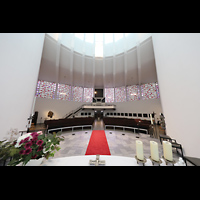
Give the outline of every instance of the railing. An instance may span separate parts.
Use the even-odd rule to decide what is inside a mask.
[[[138,132],[141,130],[146,131],[146,134],[148,134],[148,130],[146,129],[139,128],[131,127],[124,126],[110,125],[105,125],[105,131],[106,129],[106,128],[110,126],[110,127],[114,127],[114,131],[116,127],[119,128],[123,128],[123,133],[125,130],[126,129],[134,129],[134,133],[137,133],[135,131],[136,129],[139,130]]]
[[[76,126],[66,127],[62,127],[53,129],[49,129],[48,132],[49,134],[49,131],[60,130],[61,130],[62,133],[63,129],[72,129],[72,133],[74,130],[74,128],[81,127],[82,127],[82,132],[83,130],[83,128],[86,127],[91,127],[91,131],[92,129],[92,125],[84,125],[80,126]]]

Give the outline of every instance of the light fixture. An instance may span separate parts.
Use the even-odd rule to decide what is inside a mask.
[[[97,94],[97,91],[95,91],[94,94]]]
[[[54,114],[52,111],[49,111],[47,115],[48,117],[52,118]]]

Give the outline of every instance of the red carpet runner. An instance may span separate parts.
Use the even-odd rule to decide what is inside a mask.
[[[111,155],[110,152],[106,137],[105,132],[104,130],[93,130],[87,149],[85,155],[97,155],[95,154],[104,155]]]

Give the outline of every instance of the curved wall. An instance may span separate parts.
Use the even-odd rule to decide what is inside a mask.
[[[104,88],[107,87],[116,87],[134,85],[148,83],[153,82],[157,82],[156,68],[155,63],[152,39],[151,37],[147,39],[133,48],[123,53],[108,57],[102,58],[96,58],[79,53],[74,50],[67,47],[46,34],[45,39],[39,75],[38,79],[48,81],[84,87]]]
[[[192,34],[184,33],[178,34],[172,33],[168,34],[162,33],[162,34],[153,34],[153,40],[159,84],[161,101],[166,122],[166,131],[169,136],[177,140],[177,142],[182,144],[186,156],[196,157],[200,157],[200,147],[199,143],[200,139],[199,117],[200,109],[199,103],[200,95],[200,83],[199,79],[200,69],[200,58],[199,54],[200,50],[200,33],[190,33]]]
[[[18,33],[17,34],[11,33],[0,33],[0,71],[1,93],[1,111],[2,113],[0,119],[1,125],[0,140],[3,140],[4,136],[8,136],[7,133],[11,129],[17,128],[19,131],[23,130],[27,130],[28,118],[32,113],[32,109],[34,104],[34,100],[36,85],[38,77],[39,69],[40,65],[45,33],[30,33],[26,34]]]

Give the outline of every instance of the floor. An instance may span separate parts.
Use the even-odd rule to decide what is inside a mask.
[[[139,133],[134,133],[130,131],[125,131],[125,132],[118,130],[105,130],[106,137],[107,139],[111,154],[112,155],[118,156],[135,157],[136,153],[136,140],[141,140],[143,143],[144,156],[149,159],[150,153],[150,141],[155,141],[158,143],[159,155],[160,157],[163,156],[163,148],[161,144],[159,138],[159,134],[163,134],[162,130],[160,130],[158,126],[154,131],[154,137],[150,137],[150,135],[149,134]],[[60,151],[56,152],[54,156],[54,158],[64,157],[73,156],[78,156],[85,155],[88,144],[91,136],[92,130],[81,130],[77,131],[73,131],[75,132],[68,131],[64,131],[62,135],[64,136],[65,140],[60,142],[60,147],[61,147]],[[93,130],[104,130],[104,124],[102,120],[95,120],[93,126]],[[173,157],[175,161],[178,161],[179,156],[175,150],[173,150]],[[45,161],[44,159],[43,164]]]
[[[158,143],[159,153],[160,158],[163,154],[163,149],[159,139],[155,138],[151,138],[150,135],[145,134],[141,133],[137,134],[132,132],[127,132],[106,130],[105,132],[108,143],[110,149],[111,155],[120,156],[135,157],[136,153],[136,147],[135,143],[138,139],[142,141],[143,143],[144,152],[144,156],[149,159],[150,153],[150,143],[148,143],[152,140],[157,142]],[[87,130],[83,131],[79,131],[73,132],[76,134],[72,136],[72,132],[63,132],[63,134],[62,134],[65,138],[66,139],[59,144],[61,148],[59,152],[56,152],[54,158],[70,156],[76,156],[85,155],[85,154],[89,141],[92,131],[90,130]],[[179,155],[175,152],[177,151],[173,150],[173,157],[175,161],[178,161]],[[126,135],[121,135],[124,134]]]

